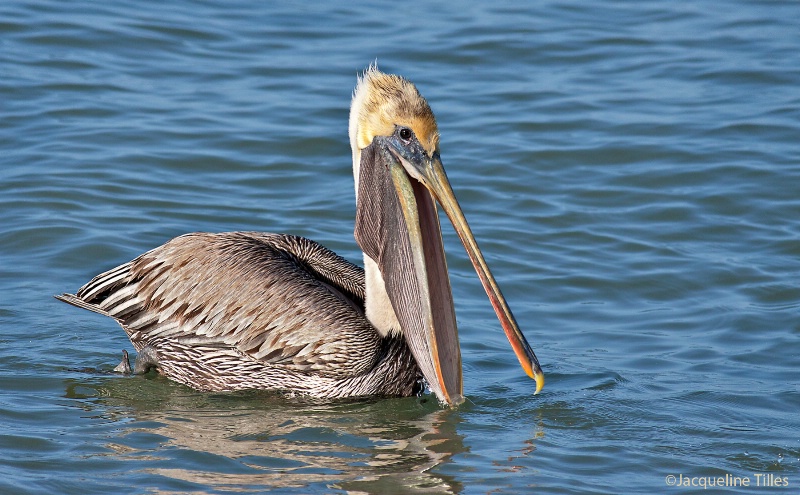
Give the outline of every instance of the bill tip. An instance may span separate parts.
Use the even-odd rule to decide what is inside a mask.
[[[532,378],[536,381],[536,386],[534,394],[535,395],[539,394],[543,387],[545,382],[544,373],[540,370],[535,370]]]

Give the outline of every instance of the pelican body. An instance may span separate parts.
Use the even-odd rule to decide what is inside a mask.
[[[155,367],[162,375],[198,390],[223,391],[250,389],[282,390],[325,398],[369,396],[411,396],[427,387],[444,403],[455,406],[463,401],[463,378],[455,315],[436,203],[442,207],[460,238],[522,367],[535,382],[537,394],[545,381],[536,356],[518,326],[481,253],[447,179],[440,159],[438,127],[429,105],[410,81],[371,67],[359,78],[352,100],[349,125],[357,203],[354,236],[363,253],[363,270],[312,240],[290,235],[254,232],[188,233],[99,275],[72,294],[56,295],[59,300],[111,317],[123,327],[138,354],[133,372],[141,373]]]

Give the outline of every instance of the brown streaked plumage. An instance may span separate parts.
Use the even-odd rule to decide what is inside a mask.
[[[355,237],[364,254],[365,269],[359,268],[320,245],[303,237],[255,232],[199,233],[183,235],[93,279],[74,294],[56,296],[60,300],[114,318],[125,330],[138,353],[135,373],[154,367],[165,376],[199,390],[275,389],[329,398],[372,395],[407,396],[418,392],[425,382],[441,401],[454,405],[463,401],[461,362],[452,298],[435,202],[439,203],[454,225],[524,370],[537,382],[535,393],[544,385],[541,370],[484,261],[450,187],[439,158],[439,136],[433,112],[414,85],[401,77],[383,74],[372,66],[361,78],[354,93],[349,126],[357,199]]]

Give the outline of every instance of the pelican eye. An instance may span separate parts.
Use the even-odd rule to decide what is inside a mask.
[[[401,127],[397,131],[399,136],[402,140],[406,142],[410,141],[413,136],[413,133],[411,129],[407,127]]]

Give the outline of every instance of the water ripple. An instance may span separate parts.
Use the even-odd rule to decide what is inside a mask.
[[[134,5],[11,1],[0,7],[0,211],[4,212],[0,235],[0,420],[0,491],[4,493],[109,493],[158,492],[413,493],[650,493],[663,491],[665,475],[784,473],[793,484],[800,470],[796,415],[800,292],[800,211],[797,137],[800,133],[800,51],[794,3],[739,1],[721,9],[715,4],[553,2],[451,5],[434,2],[394,9],[364,3],[304,5],[141,3]],[[114,323],[61,306],[51,295],[76,288],[90,277],[186,231],[263,230],[307,235],[360,263],[352,232],[355,207],[346,124],[356,73],[377,59],[383,70],[400,72],[416,82],[439,118],[442,160],[485,255],[548,376],[543,394],[533,397],[531,381],[521,371],[452,228],[444,228],[462,345],[468,402],[455,411],[442,410],[429,398],[319,404],[270,394],[201,395],[154,376],[125,378],[107,374],[129,343]]]

